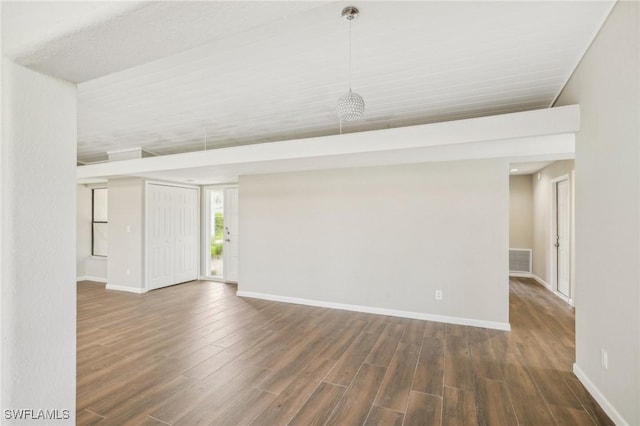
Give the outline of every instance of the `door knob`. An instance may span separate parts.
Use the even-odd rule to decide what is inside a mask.
[[[227,242],[231,242],[232,241],[228,238],[224,240]]]

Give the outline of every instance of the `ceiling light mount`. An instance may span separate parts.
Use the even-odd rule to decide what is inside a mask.
[[[364,115],[365,103],[362,97],[358,94],[353,92],[351,88],[351,22],[357,18],[359,14],[359,10],[355,7],[351,6],[347,6],[342,11],[341,16],[345,18],[349,24],[349,35],[348,44],[349,48],[348,63],[348,85],[349,89],[347,93],[338,99],[337,114],[340,121],[340,128],[342,134],[342,121],[357,121]]]
[[[342,17],[349,21],[355,20],[359,15],[359,11],[356,7],[352,6],[346,6],[342,11]]]

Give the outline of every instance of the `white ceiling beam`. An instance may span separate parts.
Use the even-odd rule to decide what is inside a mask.
[[[396,164],[420,161],[444,161],[429,158],[445,158],[449,160],[460,160],[478,158],[490,158],[540,156],[545,154],[562,156],[571,155],[574,149],[573,135],[580,127],[580,111],[577,105],[562,107],[408,127],[243,146],[83,166],[78,167],[77,176],[80,180],[121,176],[140,175],[177,170],[204,168],[212,170],[224,166],[241,167],[245,174],[251,173],[252,168],[261,170],[260,164],[271,162],[285,162],[291,168],[291,162],[304,160],[311,164],[322,164],[322,168],[334,167],[339,163],[343,167],[361,164],[360,158],[378,156],[379,160],[368,160],[373,163]],[[268,169],[274,172],[280,171],[276,167]]]

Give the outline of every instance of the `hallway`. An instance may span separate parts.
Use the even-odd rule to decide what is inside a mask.
[[[503,366],[504,381],[509,391],[514,409],[520,424],[553,424],[553,419],[559,425],[586,424],[612,424],[606,415],[594,401],[571,371],[575,358],[575,342],[574,309],[530,278],[510,278],[510,319],[512,330],[510,334],[498,332],[490,332],[493,346],[498,360]]]

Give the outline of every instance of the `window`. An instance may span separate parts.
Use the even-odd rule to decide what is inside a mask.
[[[97,256],[107,256],[107,231],[108,225],[107,192],[106,188],[92,189],[92,255]]]

